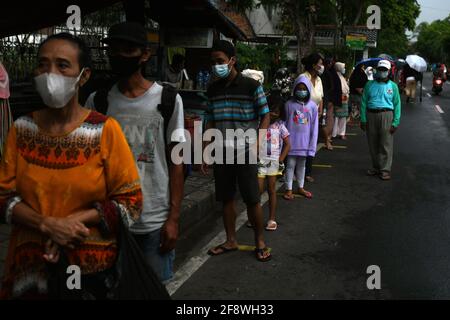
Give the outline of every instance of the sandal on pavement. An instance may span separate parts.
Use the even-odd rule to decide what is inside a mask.
[[[379,171],[375,169],[370,169],[367,171],[367,175],[370,176],[374,176],[379,175]]]
[[[261,262],[266,262],[271,260],[272,256],[270,253],[269,248],[265,247],[266,248],[259,248],[255,249],[255,251],[256,259]],[[263,255],[268,254],[265,256]]]
[[[278,226],[276,221],[273,220],[269,220],[266,225],[265,230],[270,231],[275,231],[277,230],[277,226]]]
[[[300,195],[308,199],[312,199],[313,197],[312,193],[308,191],[304,190],[299,190],[299,195]]]
[[[283,196],[283,199],[288,200],[293,200],[294,198],[294,196],[291,190],[287,191],[286,192]]]
[[[310,183],[314,183],[314,181],[315,181],[313,177],[309,176],[307,176],[306,175],[305,180]]]
[[[386,181],[391,180],[391,175],[389,173],[385,172],[381,173],[379,177],[381,178],[379,179]]]
[[[221,244],[212,249],[208,250],[207,254],[211,256],[215,256],[231,252],[239,250],[238,249],[238,247],[230,248],[225,247],[224,244]],[[221,250],[218,252],[216,251]]]

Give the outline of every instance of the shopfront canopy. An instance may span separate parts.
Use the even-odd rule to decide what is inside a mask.
[[[96,11],[120,1],[116,0],[56,0],[38,0],[33,2],[17,0],[17,1],[12,0],[5,4],[0,11],[0,38],[13,35],[30,33],[45,28],[62,24],[67,20],[70,15],[66,12],[68,7],[75,4],[79,6],[83,15]]]
[[[79,6],[82,16],[110,6],[118,2],[122,2],[130,7],[129,3],[143,3],[143,0],[60,0],[38,0],[32,3],[14,0],[0,9],[0,38],[13,35],[28,33],[52,26],[64,24],[70,15],[66,12],[68,7],[75,4]],[[230,18],[230,9],[224,13],[224,0],[147,0],[150,8],[147,12],[138,12],[144,21],[144,14],[164,26],[173,27],[197,27],[214,28],[228,37],[245,41],[249,36],[241,26],[242,22],[237,23],[235,19]]]

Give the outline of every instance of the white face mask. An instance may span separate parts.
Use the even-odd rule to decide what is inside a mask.
[[[75,94],[77,90],[76,86],[82,75],[84,68],[83,68],[80,73],[78,77],[69,77],[53,73],[45,73],[38,76],[34,78],[36,89],[40,95],[46,105],[51,108],[63,108],[70,100]]]
[[[325,69],[325,68],[322,64],[317,71],[319,75],[322,75]]]

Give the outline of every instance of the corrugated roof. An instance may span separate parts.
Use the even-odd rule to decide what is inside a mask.
[[[208,0],[210,4],[223,14],[224,18],[228,20],[232,24],[242,33],[243,37],[244,38],[240,40],[247,40],[256,38],[256,35],[252,26],[246,15],[243,13],[239,12],[224,0]]]
[[[120,0],[75,0],[38,0],[35,5],[31,5],[27,2],[21,1],[10,1],[1,8],[0,13],[0,38],[12,35],[27,33],[48,27],[58,25],[66,21],[69,15],[66,12],[67,8],[73,4],[80,6],[83,15],[111,5]]]
[[[234,24],[240,29],[242,30],[248,40],[256,37],[256,35],[252,26],[246,15],[244,13],[238,12],[235,9],[231,8],[229,4],[222,0],[221,3],[221,10],[226,17]]]

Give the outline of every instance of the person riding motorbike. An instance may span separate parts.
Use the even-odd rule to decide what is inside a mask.
[[[435,63],[433,70],[432,91],[437,95],[441,92],[443,88],[443,84],[447,81],[447,69],[444,63],[437,63],[436,65]]]

